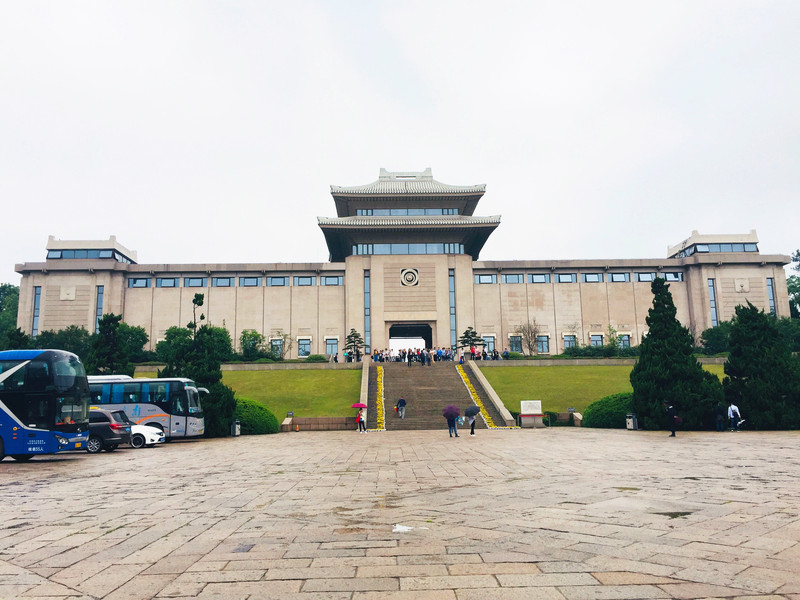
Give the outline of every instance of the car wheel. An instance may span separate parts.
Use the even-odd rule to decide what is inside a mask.
[[[86,448],[87,452],[92,453],[96,453],[100,452],[103,448],[103,443],[102,439],[97,436],[90,436],[86,444]]]
[[[12,458],[16,461],[21,462],[25,462],[33,458],[33,455],[22,455],[16,454],[18,455],[12,455]]]
[[[134,448],[142,448],[145,444],[145,439],[143,435],[139,434],[134,434],[131,439],[130,445]]]
[[[104,449],[107,452],[111,452],[117,449],[118,448],[118,444],[112,444],[105,446]]]

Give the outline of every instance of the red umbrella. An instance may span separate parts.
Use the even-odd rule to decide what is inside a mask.
[[[366,404],[360,403],[356,403],[350,406],[353,408],[366,408],[367,406]]]

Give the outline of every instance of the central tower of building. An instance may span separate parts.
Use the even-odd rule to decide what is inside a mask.
[[[366,345],[372,349],[388,348],[390,338],[422,337],[428,347],[455,346],[458,330],[472,325],[472,266],[489,236],[500,223],[500,216],[473,217],[477,204],[485,192],[485,185],[453,186],[435,181],[430,168],[420,172],[391,172],[381,169],[378,180],[366,185],[347,187],[330,186],[338,214],[335,218],[318,217],[318,223],[325,236],[332,262],[345,262],[348,292],[347,323],[362,323]]]

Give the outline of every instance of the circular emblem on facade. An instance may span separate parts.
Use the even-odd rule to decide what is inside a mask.
[[[418,269],[411,268],[401,270],[401,282],[403,286],[417,286],[419,279]]]

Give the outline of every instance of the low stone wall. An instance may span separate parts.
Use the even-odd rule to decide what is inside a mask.
[[[346,430],[357,431],[356,417],[332,417],[318,418],[286,417],[281,424],[281,432],[287,432],[298,431],[319,431]]]

